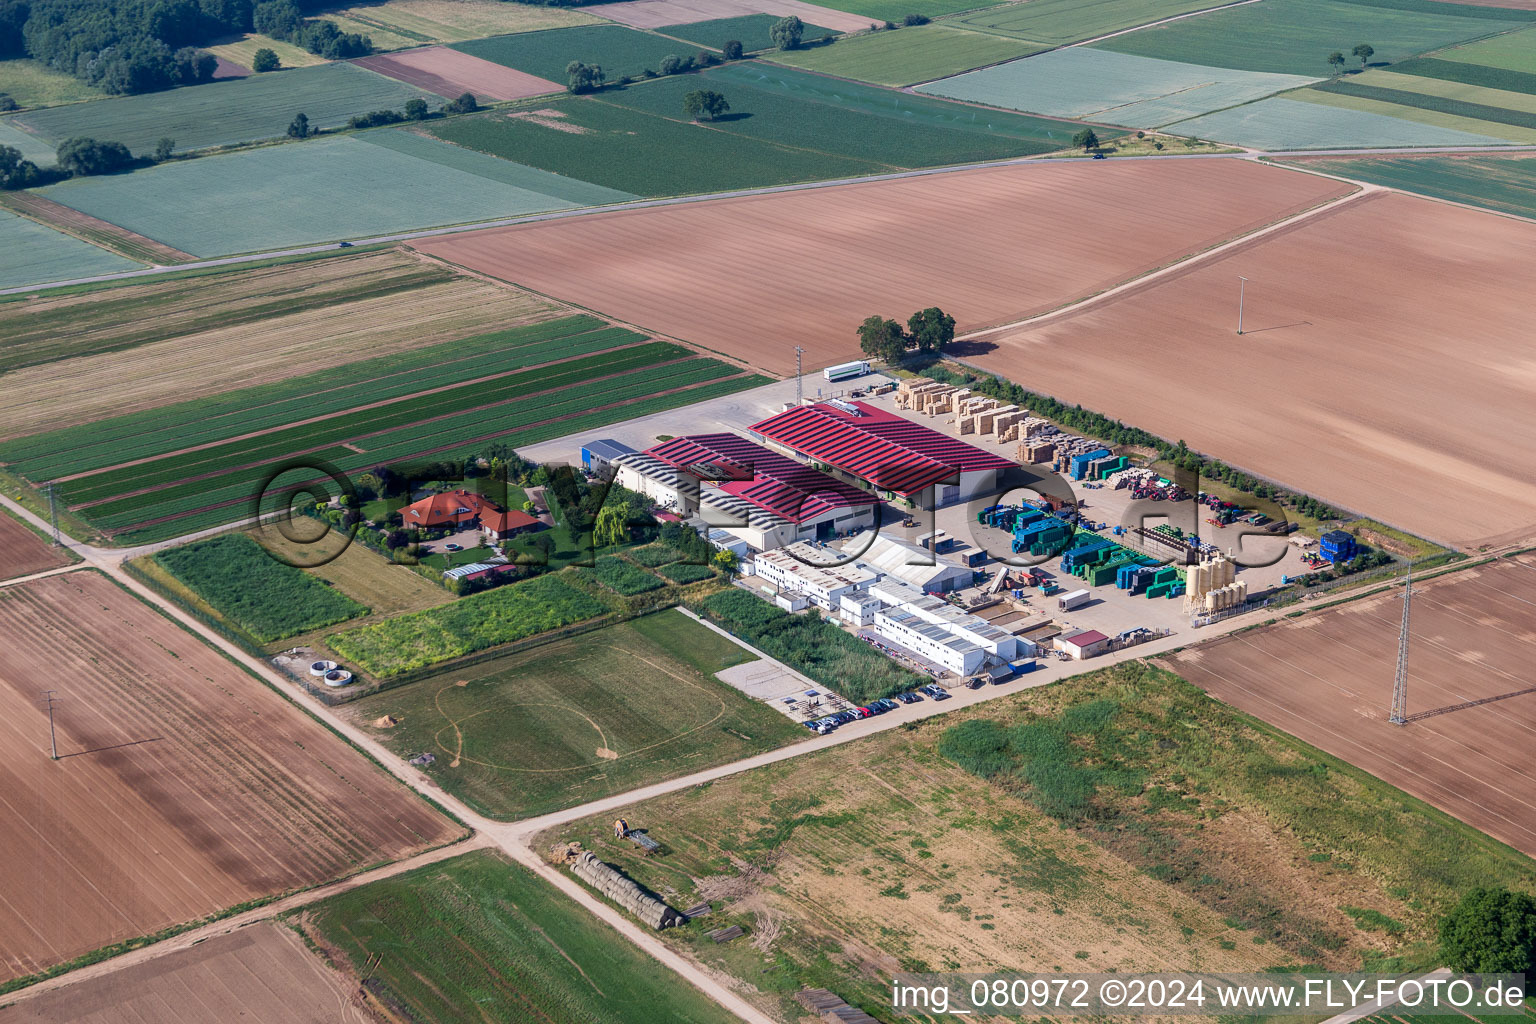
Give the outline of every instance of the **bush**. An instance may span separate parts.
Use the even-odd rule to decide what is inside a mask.
[[[733,589],[706,597],[700,609],[706,617],[817,682],[860,704],[930,682],[926,678],[899,666],[868,645],[814,614],[796,615],[788,613],[743,590]]]
[[[278,70],[281,66],[278,56],[272,49],[263,47],[256,50],[253,56],[252,71],[259,73],[263,73]]]
[[[110,173],[127,168],[133,163],[133,158],[127,147],[118,142],[102,142],[86,137],[75,137],[67,140],[58,147],[56,160],[59,168],[70,175],[85,176]]]
[[[619,557],[610,555],[597,558],[593,567],[577,570],[584,576],[593,579],[619,594],[626,596],[631,596],[660,588],[666,584],[662,579]]]
[[[231,622],[263,644],[366,614],[367,608],[300,569],[278,561],[251,537],[243,533],[232,533],[157,553],[153,559]]]
[[[919,13],[909,13],[903,19],[902,25],[909,27],[924,25],[929,23],[930,19],[926,16]]]
[[[677,585],[686,585],[715,577],[715,571],[707,566],[679,562],[663,566],[658,571],[661,575]]]
[[[728,61],[740,60],[743,55],[743,45],[741,41],[737,40],[730,40],[725,42],[722,48],[724,59]]]
[[[41,172],[33,162],[24,158],[20,150],[15,147],[0,145],[0,189],[8,190],[23,189],[41,182]]]
[[[406,116],[398,111],[388,110],[377,110],[364,115],[354,116],[348,119],[348,127],[354,129],[364,129],[374,127],[401,123],[406,120]]]
[[[442,111],[448,114],[471,113],[480,109],[476,98],[471,92],[465,92],[443,106]]]
[[[667,76],[683,73],[692,69],[693,63],[692,58],[686,58],[675,55],[668,55],[662,59],[659,65],[660,75]]]
[[[1444,963],[1456,972],[1483,973],[1530,973],[1536,969],[1536,901],[1531,895],[1502,888],[1480,887],[1467,892],[1455,908],[1442,920],[1439,931],[1441,953]]]

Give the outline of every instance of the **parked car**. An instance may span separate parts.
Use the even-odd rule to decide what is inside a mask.
[[[882,714],[895,709],[899,706],[897,702],[889,698],[882,698],[873,702],[868,706],[877,714]]]
[[[911,704],[920,702],[924,699],[921,694],[914,690],[901,693],[897,695],[897,699],[906,704]]]
[[[985,684],[986,681],[984,677],[976,677],[969,680],[966,684],[968,688],[974,690],[982,688]]]
[[[845,710],[835,713],[834,717],[838,724],[847,724],[859,720],[859,716],[850,710]]]
[[[456,543],[449,543],[445,545],[445,549],[450,552],[457,552],[463,550],[462,546]]]
[[[948,699],[952,696],[948,691],[936,684],[929,684],[921,689],[935,700],[940,701]]]
[[[831,732],[840,724],[835,716],[828,716],[810,723],[812,728],[819,734],[825,735]]]
[[[859,718],[866,718],[871,717],[875,714],[870,707],[864,706],[852,708],[853,713]]]

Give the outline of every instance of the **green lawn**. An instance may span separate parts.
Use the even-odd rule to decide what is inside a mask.
[[[209,257],[619,201],[634,197],[629,192],[592,186],[581,179],[551,175],[520,164],[465,153],[397,128],[323,138],[161,165],[129,174],[72,179],[40,190],[45,197],[200,256]],[[240,194],[242,202],[230,203],[231,194]]]
[[[12,287],[141,269],[144,265],[5,210],[0,210],[0,287]]]
[[[1527,24],[1536,13],[1441,3],[1430,0],[1266,0],[1142,30],[1093,44],[1096,48],[1168,60],[1248,70],[1325,77],[1331,71],[1325,57],[1336,49],[1348,54],[1353,45],[1365,40],[1375,47],[1373,62],[1394,62],[1434,49]]]
[[[655,70],[667,55],[692,56],[698,48],[618,25],[599,25],[557,29],[488,38],[453,44],[454,48],[477,57],[563,84],[567,78],[565,69],[570,61],[601,65],[609,80],[641,74],[646,69]]]
[[[1536,158],[1524,156],[1478,156],[1348,159],[1308,162],[1302,165],[1404,190],[1536,219]]]
[[[981,11],[954,19],[951,23],[1045,44],[1067,44],[1202,9],[1219,6],[1222,0],[1027,0],[1027,2]]]
[[[437,760],[425,769],[435,782],[483,815],[513,820],[563,808],[769,750],[804,736],[804,731],[783,715],[712,678],[721,669],[755,660],[751,653],[672,609],[527,651],[460,668],[365,698],[352,706],[355,720],[366,724],[391,715],[400,724],[378,731],[378,738],[404,757],[430,750]]]
[[[153,559],[235,626],[262,644],[367,614],[367,608],[300,569],[278,561],[246,533],[231,533],[156,553]]]
[[[838,40],[834,45],[771,54],[765,59],[815,72],[884,85],[902,86],[948,76],[1037,52],[1045,47],[1025,41],[951,27],[949,23],[935,23],[924,26],[852,36]]]
[[[152,151],[160,137],[173,137],[180,151],[282,137],[295,114],[304,112],[315,129],[343,125],[349,117],[379,109],[400,109],[408,99],[421,97],[438,107],[441,98],[342,61],[169,90],[27,112],[16,119],[54,145],[76,135],[122,142],[138,156]]]
[[[528,870],[492,852],[482,850],[349,891],[305,909],[305,918],[384,1002],[401,1006],[413,1019],[445,1024],[483,1024],[487,1021],[537,1020],[546,1024],[733,1024],[736,1018]]]
[[[22,58],[0,61],[0,93],[8,95],[21,107],[39,107],[104,98],[107,94],[70,75],[50,69],[43,62]]]
[[[775,46],[769,31],[781,18],[769,14],[754,14],[661,27],[657,32],[716,50],[722,50],[726,42],[734,40],[741,43],[745,52],[771,49]],[[802,44],[807,44],[839,34],[836,30],[803,22]]]

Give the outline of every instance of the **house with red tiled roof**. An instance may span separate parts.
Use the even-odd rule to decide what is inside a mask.
[[[519,510],[497,510],[483,512],[480,516],[480,524],[483,532],[488,540],[494,542],[507,540],[522,533],[533,532],[543,528],[544,524],[536,517]]]
[[[478,526],[490,542],[506,540],[519,534],[543,528],[544,524],[537,518],[519,510],[506,510],[483,496],[461,488],[424,497],[401,510],[402,524],[408,528],[432,528],[441,527],[466,529]]]

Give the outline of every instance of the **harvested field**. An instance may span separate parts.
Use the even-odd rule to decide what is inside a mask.
[[[1525,268],[1536,255],[1536,225],[1398,194],[1378,194],[1357,200],[1207,261],[1038,326],[988,335],[972,350],[975,364],[1197,448],[1230,463],[1440,543],[1468,547],[1536,537],[1536,378],[1530,371]],[[1164,400],[1190,383],[1182,369],[1194,362],[1213,383],[1198,405]],[[1248,277],[1244,340],[1236,340],[1233,284],[1238,274]],[[1319,380],[1345,381],[1346,398]]]
[[[0,507],[0,580],[13,579],[69,564],[71,558]]]
[[[613,214],[476,232],[420,242],[421,250],[781,372],[793,370],[793,345],[804,345],[810,368],[857,356],[856,326],[872,312],[904,317],[913,309],[936,303],[958,319],[961,331],[1043,312],[1350,191],[1349,187],[1247,162],[1204,160],[1173,164],[1056,162],[993,168]],[[1162,197],[1153,231],[1143,202],[1150,191]],[[740,330],[743,321],[775,324],[772,338]],[[1130,222],[1149,225],[1149,230],[1107,232]],[[920,251],[909,246],[913,236],[926,239]]]
[[[18,57],[0,61],[0,91],[9,95],[23,108],[65,103],[104,98],[108,94],[70,75],[52,69],[40,61]]]
[[[4,193],[0,203],[12,210],[130,259],[147,263],[166,265],[189,261],[194,258],[189,254],[126,229],[61,205],[32,192],[17,191]]]
[[[236,36],[224,37],[217,43],[203,47],[221,59],[249,67],[256,51],[263,48],[270,49],[278,56],[281,69],[305,67],[327,63],[326,58],[313,54],[293,44],[255,33],[246,33]]]
[[[1529,669],[1529,649],[1536,621],[1536,560],[1525,556],[1453,573],[1414,588],[1409,660],[1409,726],[1388,724],[1401,616],[1401,587],[1270,627],[1196,645],[1166,659],[1169,666],[1213,696],[1356,765],[1527,854],[1536,854],[1536,780],[1528,757],[1536,742],[1536,698]],[[1526,693],[1475,707],[1456,706],[1519,691]]]
[[[471,92],[481,101],[504,101],[563,91],[564,86],[442,46],[429,46],[398,53],[357,58],[353,63],[372,71],[448,98],[454,98],[465,92]]]
[[[284,539],[277,530],[265,529],[255,536],[263,545],[289,560],[331,558],[324,564],[306,571],[330,584],[337,590],[371,609],[371,617],[359,620],[358,625],[371,623],[374,619],[435,607],[452,602],[455,598],[446,589],[431,582],[407,566],[397,565],[359,543],[344,544],[345,536],[333,530],[313,543],[296,544]]]
[[[404,251],[389,250],[146,283],[136,283],[81,293],[0,303],[0,330],[8,338],[0,369],[0,438],[56,429],[299,377],[361,360],[403,353],[501,328],[552,320],[563,312],[543,299],[432,264]]]
[[[630,0],[622,3],[604,4],[583,8],[587,12],[638,28],[654,29],[663,27],[761,13],[781,16],[796,15],[805,23],[818,25],[844,32],[855,32],[865,30],[878,23],[875,19],[795,0]]]
[[[598,23],[598,19],[580,10],[504,0],[385,0],[322,12],[325,19],[336,22],[343,32],[356,32],[369,36],[377,51],[415,46],[425,42],[454,42],[495,35]]]
[[[19,825],[0,836],[0,854],[9,866],[0,891],[9,911],[0,927],[0,979],[9,980],[56,965],[108,944],[146,935],[251,900],[317,883],[452,840],[461,830],[262,683],[98,573],[78,572],[0,590],[0,626],[9,641],[0,650],[0,735],[13,753],[0,768],[0,788],[7,818]],[[48,760],[46,715],[36,699],[40,679],[58,684],[58,762]],[[60,892],[75,893],[66,909],[59,904]]]
[[[142,269],[142,264],[34,221],[0,208],[0,287],[11,287]]]
[[[22,1000],[0,1011],[0,1024],[122,1024],[126,1021],[151,1021],[157,1024],[198,1024],[245,1019],[271,1024],[370,1024],[377,1019],[356,1003],[356,982],[325,965],[289,927],[265,921],[113,973]]]

